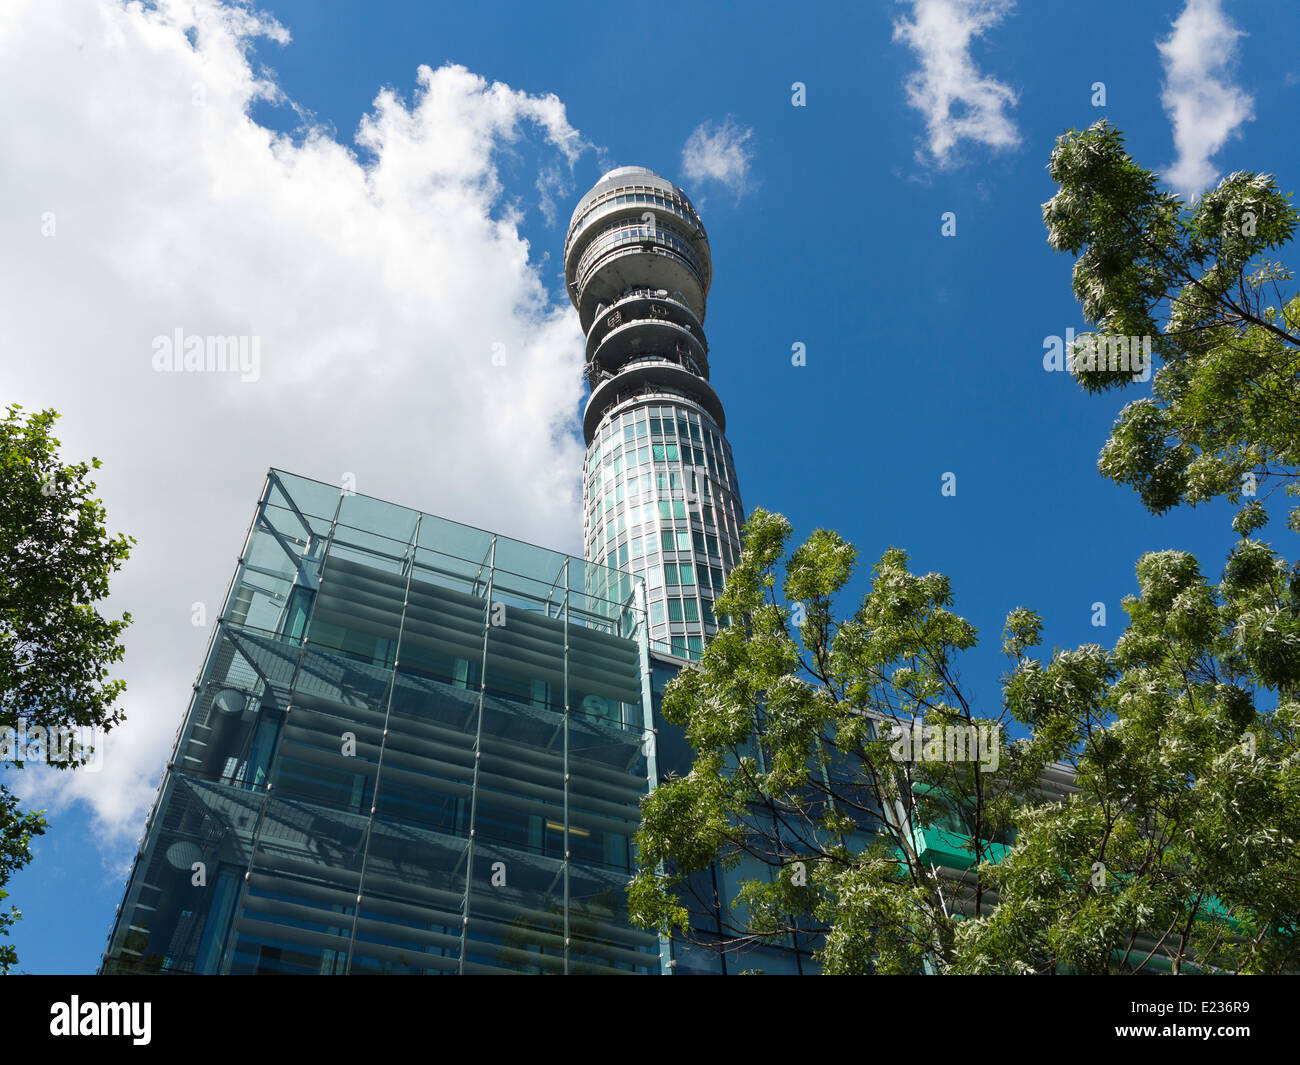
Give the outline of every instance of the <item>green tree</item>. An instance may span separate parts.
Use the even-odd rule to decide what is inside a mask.
[[[1000,864],[985,871],[1001,895],[997,910],[962,929],[957,971],[1049,973],[1060,970],[1091,973],[1132,971],[1153,960],[1174,972],[1277,973],[1300,968],[1300,602],[1300,582],[1288,579],[1286,564],[1266,545],[1247,538],[1234,547],[1218,586],[1205,581],[1193,556],[1173,550],[1146,554],[1136,567],[1141,594],[1124,601],[1131,622],[1111,654],[1093,646],[1056,654],[1047,665],[1025,656],[1038,639],[1038,620],[1026,612],[1009,628],[1009,646],[1019,661],[1006,686],[1006,705],[1042,745],[1039,752],[1072,765],[1079,791],[1068,799],[1022,810],[1016,846]]]
[[[100,462],[64,464],[58,456],[59,441],[50,435],[57,413],[47,410],[26,417],[19,406],[10,406],[0,424],[0,734],[9,738],[2,764],[21,768],[25,751],[14,741],[15,735],[46,736],[45,750],[55,746],[54,738],[74,729],[111,729],[124,718],[116,704],[125,683],[110,679],[111,666],[122,658],[121,634],[131,620],[127,613],[115,620],[104,617],[95,607],[109,592],[109,578],[128,556],[132,539],[106,532],[104,506],[94,496],[89,474]],[[30,861],[30,839],[45,829],[39,814],[20,811],[12,794],[0,783],[0,890],[13,872]],[[64,770],[84,763],[93,752],[83,747],[50,764]],[[0,951],[0,973],[15,964],[11,946]],[[4,935],[19,911],[0,917],[0,935]]]
[[[1047,169],[1060,190],[1041,208],[1051,248],[1074,255],[1073,290],[1095,331],[1075,340],[1078,354],[1101,338],[1149,338],[1157,369],[1149,394],[1124,407],[1101,454],[1099,468],[1111,480],[1134,487],[1151,512],[1161,513],[1183,502],[1195,504],[1220,496],[1252,508],[1245,522],[1261,522],[1259,499],[1282,486],[1295,495],[1300,453],[1300,299],[1281,290],[1293,275],[1269,254],[1291,241],[1298,214],[1269,174],[1231,173],[1191,206],[1159,187],[1157,175],[1139,166],[1126,152],[1121,133],[1103,120],[1082,131],[1070,130],[1058,139]],[[1090,392],[1140,387],[1129,370],[1082,363],[1071,368],[1080,384]],[[1300,530],[1299,507],[1290,514],[1293,527]]]
[[[975,630],[954,612],[947,578],[909,573],[902,551],[885,552],[858,610],[837,621],[834,602],[855,571],[855,550],[834,533],[818,531],[788,556],[778,598],[777,575],[791,528],[783,518],[759,510],[746,526],[744,551],[717,608],[734,619],[666,689],[663,716],[684,729],[697,754],[688,775],[669,778],[645,799],[629,910],[640,925],[691,940],[700,877],[714,862],[739,883],[722,945],[737,947],[821,936],[820,958],[827,973],[1126,971],[1164,959],[1176,971],[1276,972],[1300,966],[1294,934],[1300,920],[1300,585],[1268,546],[1246,538],[1234,550],[1218,587],[1204,581],[1192,557],[1175,551],[1147,554],[1138,563],[1139,596],[1125,601],[1132,623],[1112,653],[1094,644],[1054,654],[1046,665],[1028,657],[1042,635],[1037,615],[1019,608],[1007,618],[1003,647],[1012,662],[997,717],[977,717],[957,673],[958,655],[976,644]],[[935,759],[909,760],[894,731],[924,726],[994,727],[998,758],[973,761],[941,747]],[[947,830],[965,851],[939,866],[921,841]],[[1063,763],[1075,772],[1076,793],[1061,798],[1042,784]]]
[[[30,844],[33,837],[44,833],[46,825],[39,813],[19,810],[16,797],[0,785],[0,902],[9,896],[4,887],[12,873],[25,866],[31,857]],[[17,955],[13,945],[0,943],[0,974],[8,974],[17,962]],[[7,913],[0,909],[0,936],[8,937],[8,930],[21,916],[21,911],[11,905]]]
[[[903,552],[890,549],[876,566],[870,590],[851,617],[837,620],[834,603],[854,574],[857,552],[833,532],[819,531],[788,555],[778,597],[777,576],[791,530],[783,517],[757,510],[746,525],[744,552],[715,608],[734,621],[711,640],[700,662],[682,671],[666,688],[662,715],[683,728],[697,754],[689,775],[668,778],[646,798],[637,839],[640,868],[629,889],[630,912],[641,926],[694,939],[689,907],[700,900],[694,886],[713,862],[738,876],[742,884],[723,939],[733,949],[823,935],[827,972],[913,973],[952,965],[960,914],[982,914],[990,903],[985,875],[977,872],[967,883],[942,877],[927,858],[914,825],[959,824],[974,867],[987,859],[1011,821],[1017,795],[1038,773],[1029,756],[1007,745],[1002,718],[978,718],[958,677],[957,657],[977,642],[973,626],[952,612],[949,582],[940,574],[912,575]],[[932,759],[912,760],[916,750],[898,734],[922,722],[932,730],[944,725],[967,744],[965,760]],[[973,730],[987,742],[982,761],[970,746]]]

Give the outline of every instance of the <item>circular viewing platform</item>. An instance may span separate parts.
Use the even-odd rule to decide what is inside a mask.
[[[579,201],[568,231],[565,247],[565,273],[567,289],[585,332],[590,328],[601,304],[613,304],[630,288],[662,289],[680,294],[699,321],[703,320],[712,267],[707,235],[692,202],[681,189],[644,167],[621,167],[609,172]]]

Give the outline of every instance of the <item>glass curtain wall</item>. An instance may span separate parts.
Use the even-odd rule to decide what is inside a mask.
[[[743,515],[730,445],[708,414],[686,398],[664,395],[658,403],[636,402],[614,410],[602,420],[600,431],[589,447],[585,475],[585,556],[645,578],[648,602],[651,647],[655,651],[686,659],[699,658],[705,638],[718,630],[712,604],[722,590],[724,578],[739,560]]]
[[[656,782],[644,589],[634,576],[279,471],[271,472],[143,839],[100,971],[200,973],[658,973],[668,958],[657,937],[630,927],[625,900],[640,799]]]

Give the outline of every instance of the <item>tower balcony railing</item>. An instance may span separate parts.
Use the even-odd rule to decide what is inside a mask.
[[[707,353],[707,341],[701,320],[693,309],[687,296],[682,291],[639,286],[626,289],[609,302],[597,304],[595,317],[588,331],[588,351],[593,350],[595,345],[605,333],[627,322],[635,320],[669,321],[683,328],[696,338]]]
[[[709,375],[706,347],[684,327],[666,320],[639,317],[625,321],[600,337],[598,343],[588,345],[588,364],[614,371],[640,358],[655,356],[690,366],[695,374],[707,379]],[[592,337],[597,336],[593,328]]]
[[[604,259],[616,249],[630,245],[643,246],[656,246],[668,249],[685,262],[700,281],[701,287],[707,290],[708,267],[698,257],[687,239],[664,226],[651,226],[636,220],[626,219],[614,222],[596,234],[584,249],[574,270],[574,282],[579,293],[583,291],[594,273],[600,268]]]
[[[571,223],[566,238],[564,256],[566,263],[576,237],[591,224],[601,220],[602,216],[639,209],[641,214],[648,212],[653,214],[664,213],[671,215],[685,222],[689,231],[699,239],[707,240],[702,223],[692,206],[660,192],[650,193],[631,193],[621,188],[616,188],[594,200],[581,216]]]
[[[612,302],[599,304],[597,315],[609,315],[613,313],[629,313],[629,309],[643,303],[651,304],[644,313],[653,317],[675,321],[680,325],[684,325],[702,341],[705,336],[705,327],[684,293],[642,286],[635,286],[624,290]],[[611,327],[618,324],[610,321]]]
[[[584,412],[583,421],[584,439],[590,444],[605,413],[629,399],[662,395],[689,400],[709,415],[720,431],[725,432],[725,413],[718,395],[707,380],[671,359],[658,356],[648,356],[624,367],[616,374],[598,384],[593,390]]]

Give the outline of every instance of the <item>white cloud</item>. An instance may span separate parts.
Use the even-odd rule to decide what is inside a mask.
[[[1014,5],[1010,0],[911,0],[914,20],[900,19],[894,22],[894,41],[902,41],[917,54],[921,67],[908,78],[905,86],[909,104],[924,116],[927,130],[927,151],[917,151],[918,159],[945,167],[952,164],[958,143],[966,139],[998,150],[1018,146],[1021,137],[1007,111],[1016,103],[1016,95],[1008,86],[978,71],[970,55],[972,41],[1000,22]]]
[[[59,436],[67,459],[102,458],[97,480],[112,528],[137,537],[132,559],[114,581],[110,610],[135,616],[126,640],[127,724],[107,737],[101,773],[22,774],[23,799],[59,807],[79,797],[89,803],[105,841],[119,843],[138,834],[204,652],[209,630],[190,625],[193,602],[217,613],[267,468],[273,465],[334,483],[352,472],[357,490],[551,546],[580,551],[580,442],[572,435],[581,398],[582,339],[575,313],[547,291],[537,253],[519,235],[519,197],[554,196],[584,145],[557,97],[526,95],[457,67],[421,68],[411,100],[382,90],[356,133],[362,158],[321,129],[285,138],[249,119],[249,104],[283,94],[249,63],[250,41],[260,36],[287,43],[288,34],[268,19],[215,0],[162,0],[157,9],[105,0],[6,0],[0,18],[0,114],[0,292],[0,401],[60,410]],[[154,373],[153,337],[187,333],[259,337],[262,373],[254,384],[212,373]],[[526,143],[546,168],[538,188],[506,189],[493,159]]]
[[[706,122],[700,124],[688,137],[682,156],[683,173],[688,181],[697,184],[712,181],[722,184],[738,198],[750,187],[750,174],[753,152],[748,143],[752,137],[754,130],[737,125],[729,115],[721,124]]]
[[[1216,179],[1219,170],[1209,161],[1243,123],[1253,117],[1253,98],[1228,79],[1238,38],[1245,35],[1226,18],[1218,0],[1188,0],[1167,39],[1157,42],[1166,76],[1161,100],[1172,122],[1177,157],[1164,176],[1184,198],[1192,199]]]

